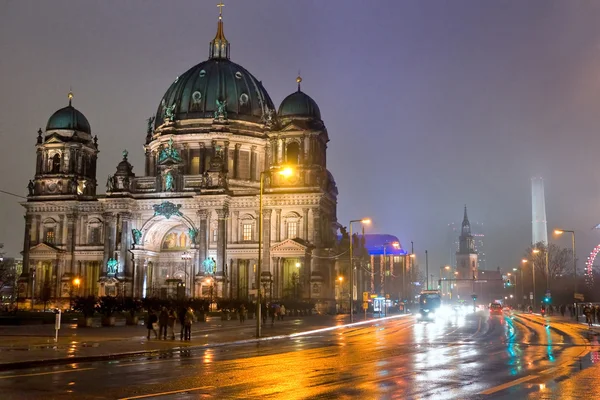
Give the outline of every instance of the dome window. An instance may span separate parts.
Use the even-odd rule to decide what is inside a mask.
[[[237,71],[235,74],[236,79],[241,79],[242,77],[242,75],[240,71]]]
[[[240,96],[239,100],[240,104],[241,105],[243,106],[247,104],[249,99],[248,95],[246,93],[242,93]]]
[[[199,77],[202,78],[204,78],[206,74],[206,72],[203,68],[199,73]]]
[[[179,76],[177,76],[174,81],[174,83],[177,83],[179,79]]]
[[[192,95],[192,99],[194,104],[197,104],[201,102],[202,96],[201,92],[197,91],[195,91]]]

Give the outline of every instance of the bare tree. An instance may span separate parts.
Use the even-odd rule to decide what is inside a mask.
[[[526,251],[525,258],[534,263],[536,270],[536,275],[544,279],[546,278],[546,261],[547,259],[550,278],[552,280],[566,276],[572,275],[572,250],[567,248],[562,248],[554,244],[551,244],[547,247],[543,241],[530,246]],[[546,260],[546,254],[548,251],[548,256]]]

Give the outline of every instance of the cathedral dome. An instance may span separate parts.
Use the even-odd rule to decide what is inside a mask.
[[[235,119],[259,122],[265,113],[275,108],[271,99],[260,81],[243,67],[225,58],[212,58],[193,67],[176,79],[163,97],[157,111],[155,127],[164,123],[168,108],[175,106],[174,110],[175,120],[181,120],[201,118],[208,118],[213,119],[218,108],[217,101],[224,102],[228,119]]]
[[[282,102],[279,108],[278,115],[280,117],[301,117],[321,120],[321,115],[320,110],[316,102],[309,96],[300,90],[301,77],[297,77],[298,90],[285,98]]]
[[[72,106],[71,103],[72,94],[69,94],[69,105],[55,112],[49,119],[46,126],[46,131],[51,130],[71,130],[83,132],[91,134],[91,130],[90,125],[86,117],[79,111]]]

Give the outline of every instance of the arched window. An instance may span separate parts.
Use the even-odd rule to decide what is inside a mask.
[[[60,171],[61,158],[60,154],[56,153],[52,158],[52,164],[51,173],[59,173]]]
[[[286,148],[286,163],[294,165],[299,164],[300,148],[299,144],[296,141],[289,143]]]

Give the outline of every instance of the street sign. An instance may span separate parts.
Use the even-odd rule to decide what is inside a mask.
[[[363,302],[367,302],[369,298],[369,292],[363,292]]]
[[[379,296],[375,294],[371,294],[371,298],[374,299],[378,297]]]
[[[575,293],[574,295],[574,299],[577,300],[581,301],[582,303],[584,300],[584,295],[580,293]]]
[[[530,293],[530,298],[532,301],[533,297],[533,293]]]
[[[368,303],[369,302],[365,301],[363,302],[363,306],[362,306],[364,310],[367,310],[368,308]]]

